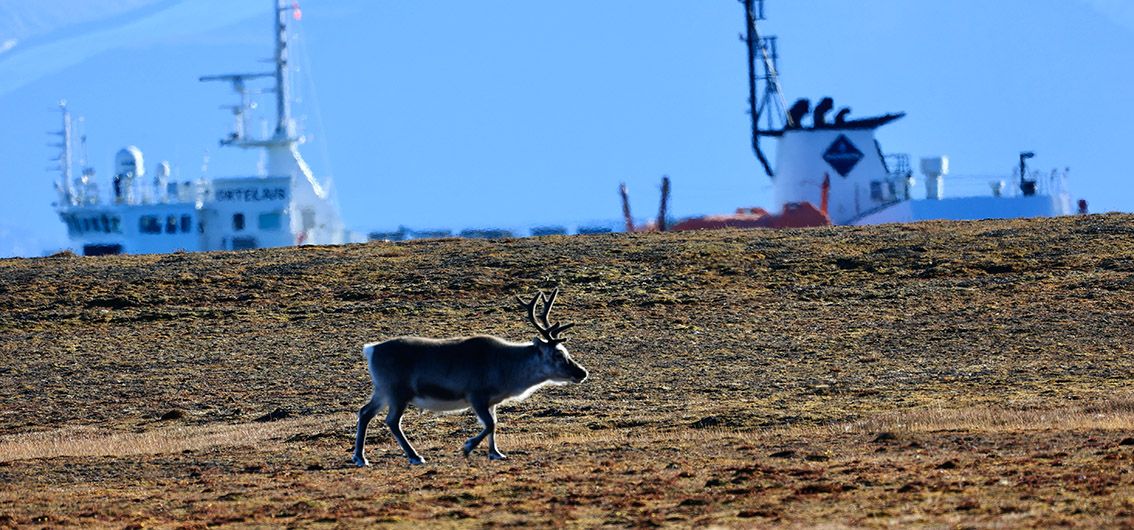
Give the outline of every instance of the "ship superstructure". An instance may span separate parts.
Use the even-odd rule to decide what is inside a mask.
[[[765,0],[741,0],[745,7],[749,67],[753,149],[767,176],[772,179],[774,206],[787,210],[798,204],[820,205],[832,224],[859,225],[939,219],[959,220],[1070,215],[1074,213],[1066,187],[1065,172],[1055,172],[1049,177],[1028,170],[1027,161],[1035,154],[1021,153],[1018,173],[987,182],[989,195],[946,197],[945,182],[949,167],[949,158],[940,156],[922,158],[919,165],[926,185],[924,195],[917,189],[913,166],[908,155],[885,155],[875,136],[878,129],[905,116],[904,112],[864,118],[851,118],[850,108],[837,108],[832,98],[823,98],[815,104],[803,98],[788,107],[783,97],[778,66],[779,49],[776,37],[764,36],[758,31],[758,23],[765,19]],[[774,167],[762,149],[761,139],[773,139],[777,147]]]
[[[290,109],[287,17],[298,7],[281,5],[280,0],[272,0],[275,38],[274,71],[201,77],[202,81],[228,81],[240,98],[240,103],[231,107],[236,120],[233,132],[219,143],[224,147],[262,151],[266,163],[256,174],[175,182],[168,162],[159,163],[149,179],[142,152],[134,145],[118,151],[110,184],[104,193],[96,181],[94,171],[85,168],[77,179],[72,173],[73,139],[72,118],[65,104],[61,105],[63,124],[59,171],[57,212],[66,226],[73,247],[84,255],[165,253],[179,251],[235,250],[300,245],[341,244],[348,239],[336,205],[325,183],[320,183],[298,150],[304,139],[297,134]],[[248,112],[253,108],[251,82],[260,79],[272,79],[276,106],[276,125],[269,137],[257,139],[246,136]]]

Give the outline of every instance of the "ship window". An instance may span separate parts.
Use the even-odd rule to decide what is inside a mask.
[[[870,186],[870,193],[872,201],[880,202],[884,200],[884,198],[882,182],[878,181],[871,181]]]
[[[233,215],[233,231],[242,231],[245,227],[245,217],[243,213],[237,213]]]
[[[177,232],[178,226],[178,220],[176,216],[172,215],[167,216],[165,228],[165,232],[168,234],[173,234]]]
[[[258,224],[260,230],[271,231],[277,231],[281,229],[282,223],[282,217],[280,212],[272,212],[270,213],[263,213],[259,215]]]
[[[180,218],[180,231],[183,233],[187,233],[191,231],[192,227],[192,217],[189,215],[182,215]]]
[[[141,233],[150,234],[160,234],[162,230],[161,224],[156,216],[147,215],[141,217],[139,221],[139,229]]]

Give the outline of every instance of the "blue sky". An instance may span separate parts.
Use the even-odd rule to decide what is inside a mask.
[[[618,182],[628,182],[636,215],[646,217],[657,208],[659,179],[666,173],[673,179],[672,212],[678,216],[731,211],[739,206],[770,206],[770,186],[749,149],[742,8],[736,0],[579,0],[571,2],[506,2],[305,0],[299,40],[298,115],[312,140],[302,149],[318,175],[332,176],[347,225],[361,231],[392,229],[401,224],[416,228],[525,227],[540,224],[580,224],[619,218]],[[831,96],[860,116],[904,110],[908,117],[878,132],[884,151],[922,156],[949,155],[956,180],[946,191],[983,193],[984,180],[1008,175],[1020,150],[1034,150],[1038,169],[1070,167],[1073,197],[1089,199],[1093,211],[1134,211],[1134,194],[1126,184],[1134,110],[1127,97],[1134,84],[1134,3],[1124,0],[959,0],[947,2],[912,0],[769,0],[764,32],[780,36],[782,81],[788,98]],[[84,116],[90,162],[106,182],[116,149],[132,143],[144,150],[148,166],[168,159],[182,178],[248,173],[255,162],[216,148],[230,121],[218,107],[233,101],[224,85],[197,83],[199,75],[260,70],[270,53],[269,0],[0,0],[0,183],[0,254],[34,255],[64,243],[63,227],[54,214],[48,130],[57,129],[56,102],[65,97],[76,115]]]

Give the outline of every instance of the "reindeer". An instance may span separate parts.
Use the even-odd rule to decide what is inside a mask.
[[[431,411],[452,412],[473,409],[484,430],[464,442],[462,450],[466,459],[484,438],[488,437],[488,455],[491,460],[506,459],[495,444],[496,408],[499,403],[523,400],[545,384],[582,383],[588,376],[588,371],[573,360],[563,345],[567,340],[559,335],[575,324],[550,324],[548,317],[558,294],[558,288],[548,297],[541,291],[529,302],[516,298],[526,310],[528,319],[540,334],[529,343],[516,343],[492,336],[480,336],[444,339],[402,337],[365,345],[363,351],[372,381],[373,391],[370,401],[359,410],[353,462],[360,467],[370,465],[363,453],[368,423],[384,405],[388,408],[385,423],[413,466],[426,461],[412,446],[401,429],[401,419],[409,404]],[[536,304],[542,301],[544,305],[538,321],[535,314]]]

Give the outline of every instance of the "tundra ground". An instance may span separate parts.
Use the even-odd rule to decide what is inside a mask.
[[[0,526],[354,526],[359,523],[459,526],[992,527],[1134,527],[1134,362],[1134,216],[1109,216],[797,230],[556,237],[500,241],[450,240],[202,254],[0,261]],[[548,388],[500,411],[499,444],[510,460],[490,463],[481,449],[466,461],[459,444],[478,429],[471,415],[410,413],[403,425],[429,463],[411,469],[379,421],[371,428],[367,470],[349,465],[355,412],[368,398],[368,379],[360,353],[362,343],[400,335],[448,336],[488,332],[521,341],[534,335],[512,296],[556,286],[563,290],[553,317],[578,323],[567,346],[592,375],[584,385]]]

